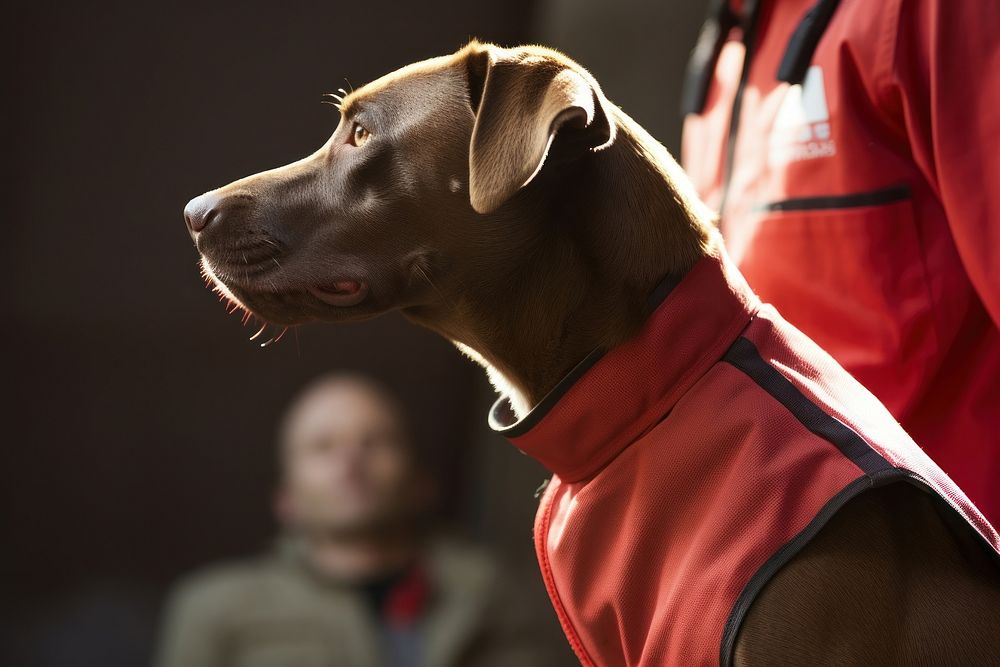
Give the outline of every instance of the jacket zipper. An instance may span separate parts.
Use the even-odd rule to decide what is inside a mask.
[[[911,195],[910,187],[905,183],[871,191],[851,194],[793,198],[763,204],[756,207],[758,212],[777,212],[856,208],[889,204],[909,199]]]
[[[743,24],[744,59],[737,88],[735,93],[728,132],[725,161],[723,165],[722,191],[719,212],[720,218],[724,226],[724,215],[732,174],[744,91],[748,80],[755,41],[760,5],[762,0],[745,0],[746,20]]]

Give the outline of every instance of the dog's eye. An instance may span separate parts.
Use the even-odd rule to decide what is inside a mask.
[[[353,145],[359,147],[364,145],[370,139],[370,132],[365,128],[359,124],[355,123],[352,131],[351,142]]]

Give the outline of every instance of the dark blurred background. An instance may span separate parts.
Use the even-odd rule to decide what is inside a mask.
[[[273,427],[289,396],[307,379],[334,368],[370,372],[401,394],[442,479],[444,519],[495,551],[540,590],[530,539],[535,489],[547,473],[486,428],[485,411],[493,396],[482,372],[444,341],[394,316],[344,327],[306,327],[266,350],[247,340],[253,332],[225,311],[201,281],[180,210],[190,197],[245,175],[297,159],[321,145],[337,123],[336,111],[318,102],[322,92],[361,84],[409,62],[454,51],[473,36],[505,45],[534,41],[561,48],[593,72],[609,96],[676,153],[680,121],[677,110],[681,71],[704,13],[704,2],[621,0],[613,4],[594,0],[394,3],[272,2],[249,0],[239,3],[32,3],[5,11],[4,61],[11,81],[1,113],[10,138],[2,262],[5,290],[3,431],[0,452],[0,616],[0,663],[7,665],[140,665],[146,663],[163,594],[178,575],[206,562],[255,552],[272,537]],[[109,637],[97,657],[82,652],[102,632]]]

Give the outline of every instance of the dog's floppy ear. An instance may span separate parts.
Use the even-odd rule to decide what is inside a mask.
[[[481,214],[495,210],[519,189],[529,183],[542,167],[552,141],[561,127],[573,127],[586,130],[585,150],[597,150],[610,145],[614,141],[615,125],[608,111],[608,103],[597,84],[587,72],[555,53],[534,48],[508,49],[473,43],[468,48],[466,65],[469,78],[470,101],[475,117],[469,152],[469,189],[472,207]]]

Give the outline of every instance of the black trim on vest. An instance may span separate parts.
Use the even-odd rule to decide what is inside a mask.
[[[720,649],[720,664],[724,667],[732,667],[736,638],[748,611],[762,589],[827,523],[849,501],[867,490],[899,482],[908,482],[932,494],[956,526],[971,530],[983,547],[1000,566],[1000,555],[989,542],[950,501],[932,488],[924,478],[909,470],[893,467],[856,432],[811,401],[788,379],[761,357],[755,345],[748,339],[739,337],[721,359],[748,375],[754,382],[782,404],[811,432],[833,444],[865,473],[846,486],[827,502],[806,527],[774,553],[749,580],[738,597],[725,624]]]
[[[754,574],[741,592],[735,603],[725,624],[720,649],[720,666],[731,667],[736,638],[749,609],[759,593],[775,574],[812,540],[826,524],[845,504],[863,491],[873,487],[872,477],[863,475],[846,486],[825,504],[813,519],[793,538],[772,555]]]
[[[589,354],[580,362],[551,390],[531,410],[523,419],[507,425],[513,415],[508,398],[502,395],[493,405],[488,416],[490,428],[508,438],[514,438],[525,434],[539,422],[579,379],[599,361],[603,358],[608,350],[596,349]],[[685,276],[670,274],[663,278],[650,294],[647,300],[648,311],[652,313],[664,302]]]
[[[680,283],[687,274],[670,274],[661,280],[648,296],[646,302],[646,306],[649,313],[654,312],[666,299]]]
[[[781,212],[856,208],[889,204],[904,201],[911,197],[911,191],[908,184],[900,184],[871,191],[841,195],[834,195],[793,198],[768,203],[757,206],[755,210],[761,212]]]
[[[777,79],[794,85],[802,83],[808,70],[819,41],[826,30],[838,5],[840,0],[819,0],[807,13],[792,35],[787,46],[777,72]]]
[[[836,418],[826,413],[801,392],[794,384],[761,357],[755,345],[748,339],[741,337],[736,340],[723,357],[723,361],[728,362],[749,376],[752,380],[783,405],[811,432],[833,444],[868,475],[893,468],[888,462],[851,428]]]
[[[514,438],[525,434],[539,422],[579,379],[605,355],[606,351],[602,349],[598,349],[591,352],[580,362],[520,420],[506,425],[508,421],[515,418],[507,396],[500,396],[493,405],[489,415],[489,424],[492,429],[508,438]]]
[[[900,468],[890,468],[874,475],[864,475],[855,479],[828,501],[807,526],[771,556],[750,579],[737,599],[725,624],[720,649],[720,666],[732,667],[736,639],[749,610],[758,595],[779,570],[796,556],[819,532],[837,512],[853,499],[867,491],[897,483],[906,482],[932,495],[943,512],[943,518],[956,530],[968,530],[976,537],[979,544],[1000,568],[1000,552],[994,549],[988,541],[949,500],[933,489],[923,477],[911,471]]]

